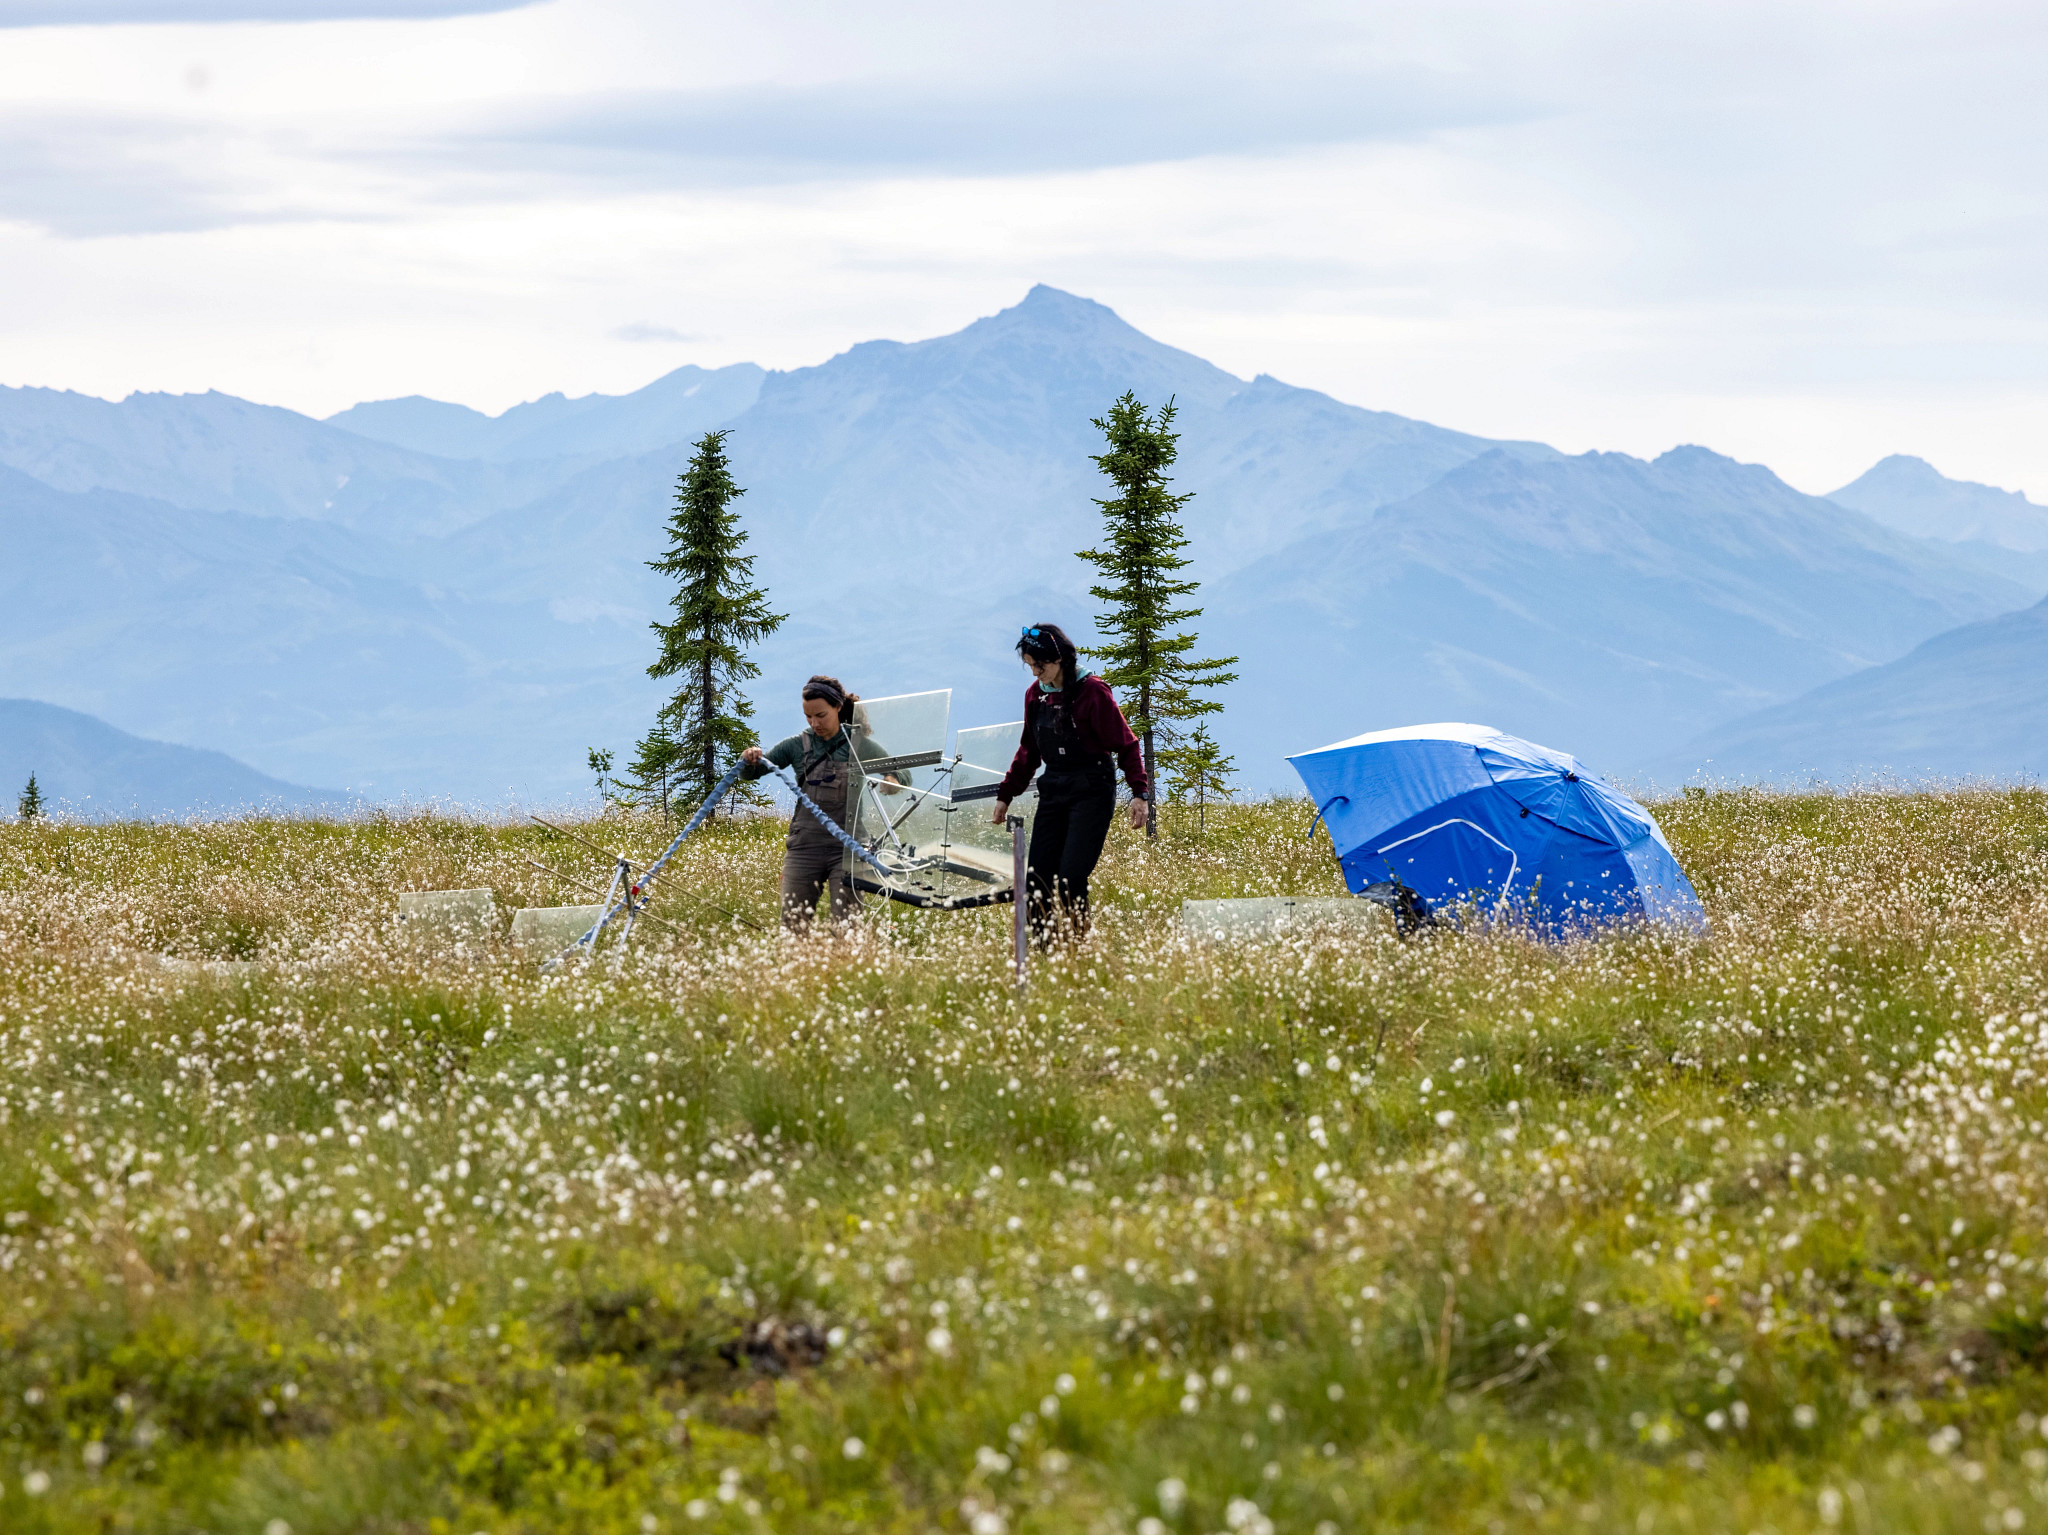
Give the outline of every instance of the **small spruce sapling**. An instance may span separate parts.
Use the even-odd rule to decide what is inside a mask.
[[[28,822],[40,819],[44,817],[43,797],[33,770],[26,786],[18,799],[18,816],[21,821]]]
[[[654,727],[638,744],[631,774],[642,794],[671,790],[687,803],[702,804],[744,748],[753,744],[752,705],[740,685],[760,673],[745,651],[781,626],[787,615],[770,612],[766,592],[752,583],[753,556],[740,553],[748,539],[731,504],[746,492],[734,482],[724,448],[729,432],[718,429],[700,439],[676,489],[666,552],[648,567],[677,581],[672,622],[652,625],[661,642],[659,656],[647,669],[651,678],[680,678],[679,690],[659,709]]]
[[[650,776],[636,775],[635,786],[637,799],[643,804],[651,800],[657,801],[665,819],[671,817],[671,799],[679,778],[685,770],[679,765],[674,731],[667,723],[658,720],[636,752],[636,766],[644,759],[648,765],[664,762],[668,765],[659,769]]]
[[[1225,754],[1209,732],[1206,722],[1198,722],[1186,737],[1160,750],[1162,774],[1168,784],[1170,797],[1176,803],[1192,803],[1198,810],[1198,829],[1206,831],[1206,804],[1212,800],[1228,802],[1236,797],[1233,779],[1234,758]]]
[[[1235,680],[1235,657],[1191,660],[1196,633],[1176,628],[1201,615],[1201,608],[1176,606],[1200,585],[1174,575],[1191,562],[1181,553],[1188,542],[1178,518],[1193,493],[1171,493],[1166,471],[1177,459],[1176,407],[1171,399],[1153,415],[1128,391],[1094,425],[1104,434],[1109,450],[1093,459],[1118,492],[1112,499],[1099,499],[1106,537],[1098,548],[1081,551],[1079,557],[1096,565],[1106,579],[1090,593],[1110,607],[1095,620],[1106,642],[1084,653],[1102,663],[1102,679],[1119,692],[1131,724],[1140,739],[1148,777],[1155,779],[1160,745],[1178,746],[1182,722],[1219,711],[1222,705],[1201,692]],[[1147,811],[1147,834],[1157,836],[1156,805]]]
[[[613,764],[613,752],[592,746],[587,753],[587,762],[594,775],[601,803],[607,804],[613,800],[609,790],[610,776]]]

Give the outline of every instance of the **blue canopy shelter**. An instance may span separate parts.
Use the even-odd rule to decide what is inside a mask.
[[[1554,937],[1609,922],[1643,919],[1703,928],[1705,911],[1650,813],[1567,755],[1477,724],[1441,723],[1371,733],[1288,758],[1300,775],[1329,831],[1347,883],[1353,891],[1395,906],[1405,925],[1446,908],[1466,906],[1485,914],[1517,913]]]

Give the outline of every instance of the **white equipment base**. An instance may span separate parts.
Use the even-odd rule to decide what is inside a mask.
[[[1354,897],[1271,897],[1183,901],[1180,921],[1191,936],[1202,939],[1266,936],[1317,924],[1362,929],[1383,926],[1387,920],[1383,909],[1375,903]]]
[[[512,943],[523,947],[558,951],[577,941],[605,914],[607,907],[602,904],[520,909],[514,915],[510,935]]]
[[[403,892],[398,895],[398,917],[409,935],[472,939],[494,937],[497,930],[497,914],[491,889],[485,888],[441,891]]]

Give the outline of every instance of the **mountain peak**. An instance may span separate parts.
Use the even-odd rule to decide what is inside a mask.
[[[1044,312],[1072,312],[1107,318],[1123,324],[1113,310],[1098,301],[1068,292],[1041,282],[1033,285],[1018,305],[1012,307],[1019,310],[1028,309]]]
[[[2024,493],[1946,477],[1924,459],[1896,453],[1882,459],[1860,477],[1829,495],[1830,499],[1908,534],[1954,542],[1973,542],[2021,552],[2048,550],[2048,510],[2030,501]]]
[[[1842,491],[1853,491],[1858,487],[1870,488],[1881,485],[1902,486],[1929,489],[1949,483],[1930,463],[1919,457],[1906,454],[1892,454],[1881,459]]]
[[[1035,284],[1017,304],[977,320],[952,335],[909,344],[907,351],[926,356],[1029,352],[1067,356],[1087,374],[1109,373],[1091,387],[1111,387],[1111,398],[1125,388],[1135,389],[1148,405],[1160,404],[1168,393],[1187,403],[1198,397],[1217,403],[1243,389],[1243,381],[1201,358],[1150,337],[1103,303],[1041,283]]]
[[[2034,506],[2022,491],[2010,491],[1978,482],[1950,479],[1921,457],[1905,454],[1892,454],[1881,459],[1856,480],[1830,495],[1831,499],[1854,498],[1857,494],[1909,488],[1923,493],[1956,491],[1970,494],[2002,497],[2011,502]]]
[[[1040,283],[1033,286],[1020,302],[972,324],[970,330],[982,328],[1003,332],[1021,330],[1090,338],[1135,338],[1157,346],[1105,304]]]

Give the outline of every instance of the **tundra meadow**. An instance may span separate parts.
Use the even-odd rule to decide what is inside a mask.
[[[498,932],[435,939],[396,921],[400,891],[489,886],[501,911],[586,898],[528,861],[601,878],[598,858],[539,828],[420,817],[0,828],[0,1530],[274,1534],[779,1531],[1126,1532],[2019,1530],[2048,1527],[2048,981],[2048,797],[2028,790],[1691,794],[1656,807],[1712,918],[1704,936],[1634,929],[1549,947],[1507,928],[1403,940],[1372,925],[1197,943],[1176,922],[1182,897],[1339,892],[1327,842],[1299,801],[1172,815],[1156,847],[1120,828],[1099,877],[1097,932],[1011,986],[1006,914],[869,909],[850,932],[792,943],[772,930],[779,823],[721,821],[696,840],[625,960],[548,978]],[[658,823],[612,818],[577,829],[644,854],[665,840]]]

